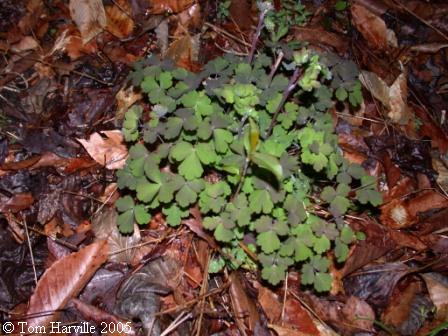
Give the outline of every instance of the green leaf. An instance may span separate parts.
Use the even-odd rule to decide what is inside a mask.
[[[351,244],[355,239],[355,234],[353,230],[348,226],[344,226],[341,231],[341,235],[340,238],[341,242],[347,244]]]
[[[343,243],[338,240],[336,240],[334,252],[338,262],[344,262],[347,258],[349,253],[349,249],[348,245]]]
[[[215,238],[219,241],[225,242],[229,242],[234,238],[234,234],[233,231],[225,228],[222,222],[220,223],[219,223],[215,230],[214,234]]]
[[[330,204],[330,210],[334,216],[338,217],[346,213],[348,209],[350,206],[350,202],[347,198],[337,195]]]
[[[364,188],[356,191],[356,198],[361,204],[365,204],[370,203],[374,206],[378,206],[382,204],[383,202],[382,196],[381,193],[374,189]]]
[[[277,235],[274,231],[268,231],[258,234],[257,239],[257,243],[261,248],[264,253],[271,253],[279,249],[280,247],[280,241]]]
[[[307,217],[306,211],[304,207],[303,201],[300,200],[296,197],[292,195],[288,195],[284,203],[284,208],[287,210],[288,214],[288,222],[291,226],[295,226],[303,222]]]
[[[250,209],[255,213],[263,213],[268,214],[272,211],[273,207],[273,204],[270,196],[267,190],[255,190],[251,195],[250,193],[249,199]]]
[[[313,248],[316,253],[321,254],[329,250],[331,246],[330,240],[324,235],[323,235],[320,237],[315,239]]]
[[[261,275],[262,275],[262,278],[266,280],[271,284],[275,286],[276,285],[281,281],[285,279],[286,273],[286,267],[282,265],[278,265],[274,264],[275,265],[267,266],[263,267]]]
[[[283,179],[283,170],[282,166],[277,158],[269,154],[268,154],[257,152],[253,153],[251,159],[253,163],[254,163],[261,168],[263,168],[271,172],[276,177],[279,182]]]
[[[348,96],[348,95],[347,91],[342,87],[340,87],[335,91],[335,95],[338,100],[342,102],[346,100]]]
[[[213,136],[216,152],[221,153],[225,153],[228,151],[229,145],[233,140],[233,135],[230,131],[222,129],[217,129],[213,130]]]
[[[166,140],[170,140],[175,138],[179,136],[181,129],[182,129],[183,121],[181,118],[175,117],[170,117],[166,123],[165,124],[165,130],[163,134],[163,135]]]
[[[160,87],[165,90],[170,88],[172,85],[172,76],[170,72],[162,72],[159,76]]]
[[[144,203],[149,203],[154,199],[158,192],[161,186],[161,184],[156,183],[152,183],[146,182],[148,183],[143,183],[138,185],[136,189],[137,193],[137,198],[141,201],[146,202]]]
[[[115,205],[118,211],[120,212],[124,212],[128,210],[130,210],[134,208],[134,202],[131,196],[126,196],[119,198],[115,203]]]
[[[134,223],[134,214],[133,210],[127,210],[119,215],[117,219],[117,222],[119,229],[120,232],[126,234],[128,233],[132,233],[134,229],[133,227]]]
[[[209,264],[208,273],[213,274],[220,273],[218,272],[222,271],[225,265],[225,261],[222,257],[218,257],[212,259]]]
[[[147,211],[143,205],[136,205],[134,209],[134,213],[136,222],[141,225],[148,224],[151,218],[151,216]]]
[[[162,209],[162,213],[166,216],[166,220],[169,225],[175,227],[179,225],[180,225],[182,218],[188,216],[189,212],[187,211],[182,211],[179,207],[174,204],[170,206],[170,207]]]
[[[180,206],[184,208],[196,202],[198,193],[203,189],[205,185],[203,180],[202,179],[198,179],[192,181],[186,182],[178,192],[176,195],[176,200]]]
[[[318,272],[315,274],[314,283],[314,288],[315,288],[317,292],[325,292],[330,290],[331,288],[332,280],[333,280],[331,275],[327,273]]]

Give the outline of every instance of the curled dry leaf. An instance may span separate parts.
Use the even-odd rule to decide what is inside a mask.
[[[69,5],[70,13],[71,17],[76,24],[82,36],[83,44],[88,42],[97,35],[103,31],[107,24],[106,12],[103,5],[101,0],[71,0]]]
[[[123,137],[121,131],[117,130],[112,131],[106,131],[100,132],[106,136],[104,139],[99,133],[93,133],[88,140],[82,139],[77,139],[79,141],[94,160],[108,169],[118,169],[123,168],[128,154],[126,146],[123,143]]]
[[[78,252],[71,254],[58,260],[49,268],[45,272],[38,282],[34,294],[30,297],[29,307],[26,314],[31,317],[27,318],[28,327],[46,326],[57,318],[57,311],[63,308],[72,297],[76,297],[101,265],[106,261],[108,253],[107,242],[103,240],[94,243],[84,248]],[[42,312],[50,312],[53,314],[42,314]]]

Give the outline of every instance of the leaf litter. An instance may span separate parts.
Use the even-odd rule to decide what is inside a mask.
[[[164,21],[166,50],[184,68],[198,72],[206,61],[225,52],[247,54],[257,20],[256,1],[248,1],[241,12],[242,1],[230,0],[230,17],[223,22],[217,22],[218,1],[158,1],[152,2],[119,0],[111,2],[85,1],[55,1],[45,5],[40,1],[21,2],[3,1],[0,11],[0,48],[5,56],[0,62],[0,202],[1,276],[1,323],[20,320],[43,326],[51,321],[80,322],[92,319],[97,325],[104,321],[116,324],[134,320],[132,333],[140,328],[153,335],[168,334],[188,335],[199,330],[206,334],[277,335],[381,333],[381,329],[404,335],[422,335],[438,329],[441,336],[446,329],[447,307],[446,273],[448,269],[445,214],[448,204],[445,182],[448,121],[446,117],[446,87],[447,27],[441,14],[447,9],[443,3],[355,1],[344,12],[330,2],[302,1],[314,17],[303,26],[296,26],[284,37],[287,42],[308,41],[315,50],[331,50],[356,62],[362,73],[364,104],[358,111],[336,104],[333,113],[335,120],[348,113],[350,128],[340,126],[339,140],[348,158],[364,165],[379,178],[385,204],[368,214],[354,213],[344,218],[353,230],[364,232],[366,237],[349,250],[346,265],[331,264],[331,275],[337,280],[330,294],[316,296],[299,285],[301,280],[290,276],[282,286],[269,286],[251,269],[208,274],[206,256],[223,254],[192,207],[193,218],[183,220],[179,228],[167,228],[164,213],[147,219],[147,225],[123,237],[113,225],[115,213],[110,207],[116,198],[114,170],[123,166],[128,153],[118,129],[126,109],[142,99],[139,92],[127,84],[126,75],[134,61],[151,52],[157,53],[162,36],[154,31]],[[283,7],[275,1],[277,11]]]

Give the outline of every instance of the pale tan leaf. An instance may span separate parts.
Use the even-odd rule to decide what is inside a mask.
[[[363,70],[362,70],[359,76],[359,79],[365,88],[378,100],[385,106],[389,106],[389,86],[379,77],[375,73]]]
[[[436,273],[427,273],[422,275],[425,281],[432,301],[437,309],[436,313],[436,317],[440,320],[448,320],[448,279]]]
[[[103,5],[101,0],[70,0],[69,7],[71,16],[73,20],[76,24],[82,36],[83,44],[88,42],[97,35],[103,31],[107,24],[106,12]]]
[[[81,139],[77,139],[83,146],[89,154],[95,161],[109,169],[119,169],[124,166],[128,154],[126,146],[123,143],[123,137],[121,131],[117,130],[107,131],[100,132],[106,136],[104,139],[99,133],[92,133],[89,140]]]
[[[33,294],[30,299],[29,307],[26,313],[28,317],[26,322],[28,327],[46,326],[52,321],[57,319],[57,311],[63,308],[72,297],[76,297],[84,287],[99,267],[106,261],[108,253],[107,241],[98,241],[78,251],[60,259],[54,263],[48,268],[40,279]],[[49,312],[51,314],[42,314]]]
[[[398,76],[394,82],[391,86],[389,92],[389,111],[388,116],[393,122],[403,124],[407,123],[409,119],[409,109],[407,103],[407,94],[408,92],[406,71]]]

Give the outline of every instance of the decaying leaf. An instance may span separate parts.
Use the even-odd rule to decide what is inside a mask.
[[[356,28],[371,45],[376,48],[381,50],[385,50],[389,45],[396,47],[397,45],[397,40],[395,36],[394,32],[387,29],[385,22],[378,16],[371,12],[363,6],[358,4],[355,4],[351,6],[352,21]]]
[[[101,0],[71,0],[69,5],[70,13],[71,17],[76,24],[82,36],[83,44],[88,42],[97,35],[103,31],[107,24],[106,12],[103,5]]]
[[[246,290],[241,282],[239,278],[238,273],[234,272],[230,276],[231,285],[229,291],[235,315],[237,319],[241,316],[240,321],[247,325],[250,330],[254,330],[257,322],[259,322],[260,318],[255,302],[246,294]]]
[[[93,133],[88,140],[82,139],[77,139],[83,146],[94,160],[108,169],[118,169],[124,167],[127,156],[128,155],[126,146],[123,143],[123,137],[121,131],[117,130],[112,131],[104,131],[100,133],[105,134],[105,138],[98,133]]]
[[[106,241],[98,241],[84,248],[78,252],[71,254],[56,261],[51,267],[47,269],[39,281],[34,292],[29,301],[29,307],[27,311],[27,319],[28,327],[46,326],[52,321],[57,320],[57,311],[63,308],[71,298],[77,296],[96,271],[107,259],[108,249]],[[42,314],[42,312],[51,312],[51,314]]]
[[[367,71],[361,71],[359,78],[364,87],[371,92],[373,96],[381,102],[388,110],[388,116],[394,123],[404,124],[408,122],[410,118],[410,110],[407,101],[408,88],[407,87],[407,72],[405,71],[399,75],[391,86],[389,86],[380,78],[374,73]]]
[[[107,19],[107,25],[106,30],[115,36],[119,38],[125,38],[129,36],[132,32],[134,28],[134,22],[130,15],[131,11],[130,2],[126,0],[116,0],[110,5],[105,7],[105,11]]]
[[[432,301],[436,308],[436,317],[441,321],[448,321],[448,278],[436,273],[427,273],[422,275],[423,279],[424,279]]]
[[[150,14],[168,14],[166,13],[174,14],[178,13],[186,9],[196,2],[194,1],[196,0],[153,0],[155,1],[151,1],[151,7],[149,11]]]

